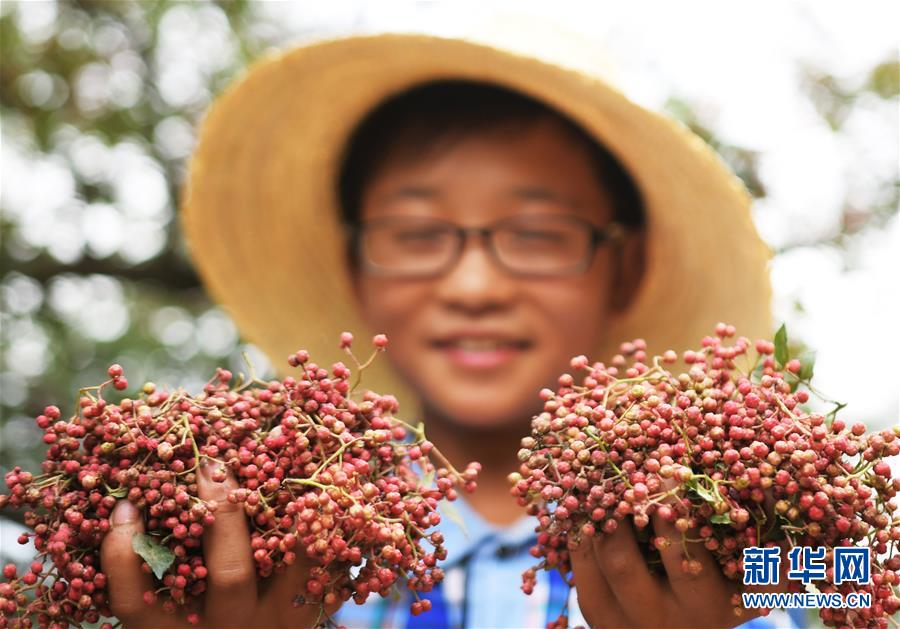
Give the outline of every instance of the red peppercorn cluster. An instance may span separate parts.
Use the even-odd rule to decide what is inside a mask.
[[[440,522],[439,501],[456,499],[459,486],[474,491],[479,464],[458,472],[426,438],[423,426],[412,426],[395,417],[399,405],[393,396],[365,392],[356,396],[349,367],[339,362],[327,370],[313,363],[303,349],[288,360],[301,374],[270,383],[255,379],[233,385],[231,372],[221,369],[197,397],[180,390],[165,392],[148,383],[139,397],[112,403],[103,399],[104,388],[125,382],[120,365],[110,366],[108,382],[82,390],[78,413],[66,421],[57,407],[49,407],[36,420],[49,447],[39,477],[17,467],[5,476],[10,493],[0,496],[0,507],[28,508],[24,519],[33,532],[21,535],[19,543],[33,542],[38,554],[29,571],[18,575],[15,564],[6,565],[0,589],[0,627],[62,627],[92,623],[111,615],[99,548],[110,527],[109,518],[117,499],[127,499],[144,512],[146,534],[135,537],[134,548],[145,560],[144,568],[156,574],[156,589],[143,595],[148,604],[159,598],[164,608],[172,612],[205,592],[207,572],[201,550],[203,531],[214,522],[217,504],[199,499],[197,484],[198,465],[213,464],[212,481],[225,481],[225,465],[240,483],[227,499],[243,505],[251,527],[251,545],[259,577],[266,578],[305,556],[314,564],[305,592],[298,592],[293,604],[364,602],[372,592],[386,597],[396,585],[427,592],[444,577],[437,563],[447,557],[441,533],[428,530]],[[350,350],[352,336],[345,332],[340,342],[361,372],[388,343],[384,335],[375,336],[372,356],[361,366]],[[428,611],[428,600],[415,600],[413,612]]]
[[[571,373],[560,376],[558,391],[542,390],[543,412],[533,418],[531,435],[523,439],[518,455],[521,469],[510,476],[513,494],[538,520],[538,543],[531,551],[541,562],[523,574],[523,591],[531,594],[539,568],[571,573],[569,551],[587,537],[612,533],[624,521],[631,521],[651,569],[661,570],[659,548],[670,540],[652,534],[651,515],[661,516],[683,534],[684,571],[697,574],[702,564],[691,558],[686,541],[699,539],[717,559],[726,577],[741,580],[743,548],[750,546],[773,546],[785,540],[791,546],[826,547],[827,580],[814,582],[821,592],[870,592],[874,603],[869,610],[823,609],[819,615],[828,626],[887,627],[887,617],[900,610],[900,521],[895,514],[900,483],[883,458],[900,453],[900,427],[866,435],[864,425],[807,411],[802,405],[809,400],[809,374],[803,374],[799,360],[776,359],[776,344],[764,340],[756,342],[757,360],[751,367],[749,339],[740,336],[731,346],[724,341],[736,334],[733,326],[718,324],[715,335],[702,339],[702,349],[681,355],[689,371],[676,375],[665,369],[679,360],[672,350],[649,359],[642,339],[623,344],[609,365],[589,362],[583,355],[572,359],[571,368],[584,373],[579,383]],[[836,546],[866,545],[872,548],[871,584],[833,583],[832,552]],[[790,581],[797,592],[803,585]]]

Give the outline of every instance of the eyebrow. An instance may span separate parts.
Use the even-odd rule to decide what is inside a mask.
[[[543,201],[555,203],[577,210],[583,209],[582,205],[570,197],[562,195],[550,188],[539,186],[525,186],[512,189],[508,196],[518,200],[533,201]],[[393,202],[409,199],[434,199],[440,196],[439,190],[435,187],[427,186],[407,185],[393,191],[383,199],[380,205],[388,205]]]
[[[549,188],[538,186],[531,186],[517,188],[511,191],[511,196],[517,199],[533,201],[548,201],[569,207],[577,210],[582,209],[582,205],[570,197],[564,196]]]
[[[412,185],[405,186],[393,191],[382,200],[381,205],[387,205],[395,201],[407,199],[433,199],[440,195],[436,188],[427,186],[417,186]]]

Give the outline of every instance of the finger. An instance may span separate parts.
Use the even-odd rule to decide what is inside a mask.
[[[586,537],[576,549],[570,551],[570,556],[575,583],[576,594],[580,610],[590,626],[595,629],[602,627],[624,627],[628,624],[619,604],[599,566],[594,550],[591,538]]]
[[[694,537],[698,535],[696,531],[690,530],[684,534],[673,524],[654,512],[652,518],[654,531],[658,537],[664,537],[669,543],[659,549],[660,554],[672,592],[677,599],[684,604],[698,604],[704,600],[730,600],[733,589],[729,587],[728,583],[717,560],[701,543],[684,541],[685,537]]]
[[[239,486],[230,471],[224,482],[216,482],[211,479],[212,470],[218,463],[201,466],[198,478],[198,494],[203,501],[215,500],[218,504],[214,524],[203,533],[203,546],[208,572],[208,586],[206,600],[206,615],[213,626],[234,626],[242,623],[248,612],[255,608],[257,595],[256,570],[249,541],[250,535],[243,505],[228,501],[228,493]]]
[[[283,572],[274,574],[269,580],[266,591],[262,598],[263,607],[276,610],[281,621],[284,626],[305,626],[313,623],[320,614],[320,605],[307,600],[306,586],[311,570],[314,566],[314,562],[306,558],[301,548],[294,563],[286,567]],[[333,614],[340,607],[340,603],[326,605],[326,613]]]
[[[144,527],[140,512],[131,502],[126,499],[118,501],[110,517],[111,528],[101,544],[101,565],[107,576],[107,588],[109,595],[111,610],[122,623],[128,626],[154,625],[154,620],[159,618],[159,610],[148,606],[143,597],[143,592],[154,590],[151,576],[142,570],[143,559],[133,551],[132,540],[134,535],[143,533]]]
[[[300,567],[295,564],[288,569],[285,573],[271,577],[274,581],[263,597],[262,602],[263,607],[278,610],[279,618],[284,626],[294,627],[299,626],[312,626],[323,618],[333,616],[341,608],[342,602],[339,597],[325,604],[324,615],[322,611],[322,603],[312,599],[306,592],[306,583],[309,579],[309,570],[312,564]]]
[[[789,559],[788,555],[790,546],[786,538],[776,542],[780,550],[779,577],[777,582],[767,586],[747,586],[750,587],[758,587],[760,592],[787,592],[789,588],[789,581],[787,577],[787,573],[790,569]],[[765,490],[764,512],[767,519],[765,526],[768,528],[772,526],[770,522],[774,523],[777,518],[775,505],[776,505],[775,493],[770,489]]]
[[[669,542],[659,549],[673,595],[681,602],[690,601],[695,604],[700,596],[712,596],[730,599],[735,590],[724,575],[718,562],[701,542],[685,542],[685,538],[697,538],[699,533],[693,528],[684,533],[678,530],[674,523],[662,517],[657,509],[651,516],[655,534]],[[678,507],[679,500],[674,494],[663,498],[662,503],[671,507],[675,514],[679,513]],[[678,486],[674,479],[663,479],[659,490],[665,492],[671,491]],[[706,592],[703,588],[712,588]]]
[[[639,548],[632,526],[629,521],[619,521],[614,533],[592,538],[592,544],[597,562],[620,607],[632,624],[638,624],[642,626],[659,626],[664,605],[650,606],[646,605],[647,600],[663,601],[670,598],[670,594],[650,572],[645,559]]]
[[[741,597],[741,593],[776,593],[789,591],[789,581],[786,576],[790,568],[788,557],[789,545],[786,540],[777,543],[780,550],[780,560],[778,568],[778,577],[775,582],[767,585],[746,585],[739,581],[727,581],[727,585],[734,603],[734,612],[741,622],[746,622],[760,616],[765,612],[762,608],[744,608]]]

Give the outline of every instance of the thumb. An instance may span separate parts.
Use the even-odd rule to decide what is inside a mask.
[[[101,564],[107,576],[107,586],[111,610],[125,625],[142,624],[136,621],[146,616],[149,609],[143,599],[143,592],[154,589],[151,576],[142,570],[143,560],[132,549],[132,537],[144,531],[143,519],[140,512],[128,499],[118,501],[110,517],[111,528],[101,546]]]

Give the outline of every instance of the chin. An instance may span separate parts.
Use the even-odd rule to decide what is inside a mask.
[[[523,437],[529,432],[531,419],[538,410],[539,402],[533,405],[516,410],[510,410],[515,408],[516,404],[498,404],[496,399],[492,399],[490,405],[474,400],[467,403],[457,400],[435,400],[430,404],[437,412],[437,416],[454,425],[467,430],[489,432],[517,428],[521,430]]]

